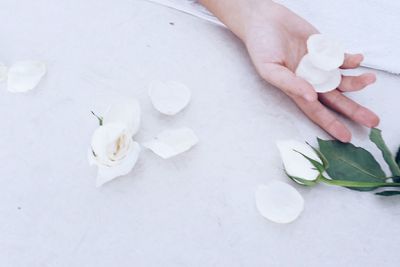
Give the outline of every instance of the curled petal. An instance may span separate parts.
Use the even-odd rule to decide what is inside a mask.
[[[345,52],[344,48],[338,41],[331,39],[325,35],[321,34],[314,34],[309,37],[307,41],[307,46],[310,59],[314,66],[320,69],[328,71],[338,68],[343,64],[345,56]]]
[[[310,55],[306,54],[302,59],[296,71],[296,75],[303,78],[311,84],[318,93],[324,93],[336,89],[339,85],[341,81],[342,77],[339,69],[337,68],[333,70],[327,71],[318,68],[313,65],[310,59]]]
[[[296,71],[296,75],[303,78],[312,84],[317,84],[322,83],[326,81],[329,75],[329,72],[320,69],[316,67],[311,63],[309,54],[306,54],[302,59],[299,64]]]
[[[329,74],[328,78],[325,82],[318,84],[312,84],[315,90],[320,93],[325,93],[334,90],[340,85],[342,78],[342,76],[338,68],[337,70],[330,71]]]

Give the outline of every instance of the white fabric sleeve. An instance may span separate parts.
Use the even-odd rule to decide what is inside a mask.
[[[165,6],[179,10],[184,12],[198,17],[222,26],[224,26],[217,18],[210,13],[207,9],[197,2],[197,0],[148,0],[151,2],[157,3]]]

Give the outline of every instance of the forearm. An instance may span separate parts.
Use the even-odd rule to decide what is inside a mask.
[[[246,35],[247,28],[249,27],[249,23],[252,17],[254,17],[255,13],[266,10],[267,11],[270,6],[274,4],[274,2],[269,0],[200,0],[200,3],[204,5],[208,9],[216,16],[234,33],[241,39],[244,40]]]

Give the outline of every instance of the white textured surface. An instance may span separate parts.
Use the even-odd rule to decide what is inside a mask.
[[[0,5],[1,61],[8,64],[20,58],[35,58],[48,62],[48,73],[37,89],[26,94],[16,95],[7,92],[4,83],[0,85],[1,136],[0,141],[0,266],[24,267],[65,266],[202,266],[398,266],[398,259],[393,252],[399,249],[400,198],[383,199],[366,193],[357,193],[344,189],[321,186],[311,189],[296,186],[303,194],[307,205],[300,219],[292,224],[283,226],[269,223],[258,214],[253,200],[256,186],[274,179],[286,180],[275,144],[276,139],[295,138],[312,140],[316,135],[326,137],[319,129],[307,120],[283,94],[261,81],[252,68],[243,47],[229,32],[192,17],[141,1],[99,1],[1,0]],[[91,135],[98,123],[89,110],[100,112],[106,109],[111,99],[120,94],[139,97],[143,108],[143,125],[136,139],[143,141],[168,127],[190,126],[203,141],[191,151],[173,159],[165,161],[148,151],[143,152],[133,173],[99,189],[95,187],[96,170],[88,165],[86,157]],[[390,147],[394,149],[400,142],[400,131],[398,121],[399,77],[378,73],[378,83],[364,92],[351,94],[354,98],[376,110],[382,117],[381,127]],[[166,118],[153,109],[147,95],[147,85],[153,79],[182,81],[192,89],[193,100],[190,106],[174,118]],[[367,143],[367,130],[353,125],[357,144]]]

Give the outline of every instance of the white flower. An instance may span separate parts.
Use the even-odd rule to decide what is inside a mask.
[[[136,163],[141,150],[140,145],[133,140],[133,136],[138,131],[140,123],[140,108],[139,103],[135,100],[124,100],[117,104],[111,106],[103,118],[103,125],[98,128],[94,133],[92,137],[91,146],[89,153],[89,162],[94,165],[98,166],[97,186],[100,186],[120,176],[126,175],[132,170]]]
[[[7,87],[8,91],[12,92],[17,93],[25,92],[33,89],[37,86],[42,78],[46,73],[46,66],[43,62],[35,61],[20,61],[13,64],[8,71],[7,82]]]
[[[278,223],[289,223],[295,220],[302,212],[304,208],[304,200],[300,194],[295,188],[290,185],[283,182],[278,181],[274,181],[266,185],[260,185],[257,189],[255,195],[256,202],[256,206],[260,214],[264,217],[273,222]]]
[[[314,160],[323,165],[323,163],[317,153],[313,149],[313,148],[306,144],[295,140],[286,140],[282,141],[278,141],[277,146],[280,152],[284,167],[287,174],[289,176],[297,182],[301,184],[305,184],[297,178],[312,182],[316,180],[320,174],[320,173],[312,163],[308,159],[303,156],[304,155]]]

